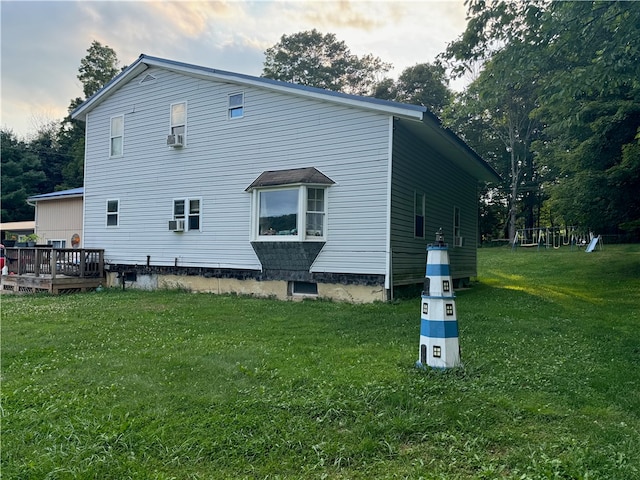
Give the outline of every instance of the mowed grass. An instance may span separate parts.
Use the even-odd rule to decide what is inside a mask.
[[[640,245],[625,245],[597,251],[480,249],[478,280],[470,289],[456,292],[463,367],[446,371],[419,370],[414,367],[419,352],[420,298],[387,304],[353,305],[323,301],[292,302],[169,291],[149,292],[115,290],[66,296],[2,296],[2,479],[86,479],[336,478],[343,479],[404,478],[418,479],[525,478],[640,479]]]

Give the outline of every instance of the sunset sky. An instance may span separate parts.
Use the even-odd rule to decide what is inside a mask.
[[[390,75],[395,78],[405,67],[431,61],[463,32],[466,24],[463,0],[384,1],[376,2],[352,1],[246,1],[234,0],[213,2],[205,1],[2,1],[0,5],[1,23],[1,126],[22,137],[31,135],[41,124],[65,117],[71,99],[82,96],[82,86],[76,77],[81,60],[94,39],[114,49],[122,66],[132,63],[141,53],[224,70],[260,76],[265,50],[279,41],[279,37],[315,28],[323,33],[332,33],[345,42],[356,55],[370,53],[395,66]]]

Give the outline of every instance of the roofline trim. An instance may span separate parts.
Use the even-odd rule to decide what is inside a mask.
[[[372,97],[366,97],[327,90],[319,88],[226,71],[150,56],[142,54],[137,60],[109,82],[100,90],[76,108],[71,114],[72,118],[82,119],[102,98],[107,96],[129,77],[136,75],[153,66],[193,75],[229,82],[233,82],[301,96],[365,109],[418,121],[422,121],[428,112],[427,107],[383,100]]]

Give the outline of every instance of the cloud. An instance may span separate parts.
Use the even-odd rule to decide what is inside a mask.
[[[352,2],[345,0],[337,2],[329,2],[325,3],[313,2],[307,2],[305,5],[305,11],[303,15],[312,23],[316,24],[320,28],[351,28],[369,32],[383,25],[386,17],[384,13],[389,13],[393,12],[393,3],[388,3]]]
[[[219,1],[221,2],[152,2],[148,4],[151,11],[154,10],[158,13],[169,23],[177,29],[175,35],[180,36],[185,35],[191,38],[196,38],[207,32],[209,28],[216,25],[216,23],[229,21],[235,18],[240,14],[242,15],[242,4],[229,2]]]
[[[94,39],[115,50],[122,66],[132,63],[142,53],[252,75],[260,75],[264,59],[264,51],[279,41],[282,36],[316,28],[323,33],[333,33],[357,55],[373,54],[394,65],[393,77],[408,66],[432,60],[465,29],[465,13],[463,0],[447,1],[311,1],[307,0],[213,1],[155,1],[1,1],[1,30],[2,124],[23,135],[32,129],[29,119],[40,115],[64,117],[71,99],[82,95],[82,86],[76,77],[80,63]]]

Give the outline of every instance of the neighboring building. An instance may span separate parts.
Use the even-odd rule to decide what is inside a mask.
[[[80,247],[83,227],[83,198],[84,188],[78,188],[32,196],[28,198],[27,202],[35,207],[35,233],[38,237],[38,244],[48,244],[58,248],[65,248]]]
[[[274,295],[281,298],[304,294],[356,301],[386,300],[392,297],[394,287],[423,282],[426,247],[440,227],[452,242],[450,254],[453,280],[476,276],[477,181],[499,179],[494,170],[423,107],[334,92],[218,70],[142,55],[128,68],[73,112],[73,118],[86,121],[84,248],[104,248],[112,285],[118,276],[144,288],[179,286],[196,290]]]
[[[35,221],[18,221],[16,222],[8,222],[0,223],[0,243],[9,243],[4,241],[6,239],[16,241],[23,239],[26,235],[33,234],[35,229]]]

